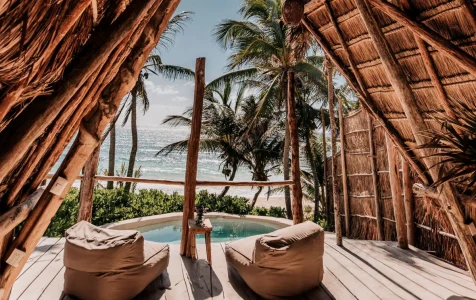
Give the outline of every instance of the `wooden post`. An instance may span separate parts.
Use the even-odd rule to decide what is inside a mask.
[[[339,108],[339,119],[341,150],[341,168],[342,176],[343,192],[343,196],[345,216],[345,228],[346,236],[349,236],[350,232],[350,207],[348,191],[348,186],[347,169],[346,160],[345,141],[345,137],[344,130],[345,128],[343,116],[343,107],[342,98],[338,96]]]
[[[396,225],[397,236],[398,246],[403,249],[408,249],[408,243],[406,226],[405,213],[405,208],[402,196],[401,182],[399,177],[398,152],[392,142],[388,136],[386,136],[387,149],[389,168],[390,185],[391,189],[394,214]]]
[[[416,226],[414,212],[414,207],[413,188],[413,184],[411,178],[410,167],[407,161],[402,158],[402,169],[404,193],[404,199],[405,211],[407,226],[407,231],[408,243],[413,246],[417,245],[416,244],[416,236],[415,238],[416,230]]]
[[[78,221],[84,221],[91,222],[92,218],[93,200],[94,196],[95,176],[96,175],[99,161],[100,144],[94,151],[88,159],[84,167],[84,175],[80,187],[80,202],[78,214]]]
[[[380,201],[380,191],[378,183],[377,162],[377,158],[375,148],[373,131],[374,131],[372,118],[368,113],[367,117],[369,130],[369,142],[370,156],[369,154],[370,161],[370,165],[372,172],[372,179],[374,194],[374,201],[375,211],[377,230],[377,234],[378,240],[383,241],[384,239],[384,228],[381,208]]]
[[[337,131],[336,126],[334,104],[335,99],[334,95],[333,76],[333,68],[332,64],[328,58],[326,58],[328,89],[329,115],[330,119],[331,131],[332,157],[332,189],[334,205],[334,216],[336,236],[336,244],[342,247],[342,229],[340,211],[340,205],[339,196],[337,192],[337,172],[336,151],[337,153],[336,145]]]
[[[383,0],[369,0],[373,5],[390,17],[430,44],[436,49],[440,51],[474,76],[476,76],[476,59],[451,42],[447,40],[423,24],[411,18],[404,12],[393,4]]]
[[[327,219],[328,223],[330,219],[330,200],[328,188],[328,178],[327,171],[328,173],[327,167],[328,169],[327,162],[327,156],[326,129],[325,114],[324,109],[321,109],[321,113],[322,135],[323,156],[324,172],[324,190],[326,219]]]
[[[287,121],[289,125],[291,141],[291,151],[292,161],[291,168],[293,184],[292,189],[293,200],[292,204],[293,220],[294,224],[298,224],[304,222],[302,203],[302,192],[300,174],[299,147],[299,140],[296,116],[295,84],[295,75],[294,71],[288,71],[288,112]]]
[[[427,131],[427,127],[416,103],[416,100],[408,83],[404,72],[398,62],[390,51],[390,48],[378,24],[369,8],[364,0],[355,0],[363,20],[373,41],[375,47],[379,55],[386,70],[389,79],[399,99],[418,145],[422,145],[427,142],[427,138],[420,133]],[[444,208],[467,263],[468,268],[474,282],[476,282],[476,243],[472,235],[471,229],[466,225],[463,211],[455,190],[451,183],[444,183],[437,189],[440,194],[441,206]],[[429,168],[428,172],[434,181],[438,180],[440,175],[445,173],[446,166]],[[425,156],[423,160],[427,166],[434,166],[438,162],[431,156],[432,152],[425,149],[422,151]]]
[[[193,107],[191,132],[188,144],[184,193],[184,201],[182,223],[182,234],[180,250],[180,255],[186,255],[186,252],[189,246],[187,242],[189,234],[188,231],[188,220],[194,218],[195,198],[196,182],[198,158],[202,119],[203,106],[205,87],[205,58],[199,58],[196,60],[195,77],[194,104]]]

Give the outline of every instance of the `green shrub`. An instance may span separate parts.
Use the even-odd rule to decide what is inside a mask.
[[[120,188],[110,190],[106,189],[95,189],[93,203],[93,212],[92,223],[99,226],[109,223],[117,222],[129,219],[175,212],[182,212],[184,197],[178,193],[168,194],[160,190],[152,189],[145,189],[141,190],[137,193],[129,193]],[[244,215],[251,214],[265,216],[281,217],[282,218],[286,217],[286,213],[285,209],[278,207],[272,207],[268,209],[261,207],[252,210],[247,198],[234,196],[228,196],[220,197],[207,191],[203,190],[196,195],[196,204],[204,206],[210,212],[220,212]],[[45,234],[47,236],[63,236],[66,229],[70,227],[76,223],[79,206],[79,190],[76,188],[72,188],[65,198],[57,213],[54,217]]]

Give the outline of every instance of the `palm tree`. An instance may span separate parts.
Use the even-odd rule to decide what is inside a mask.
[[[304,59],[308,50],[312,45],[312,40],[308,32],[302,26],[294,27],[286,26],[281,17],[281,0],[244,0],[240,12],[244,20],[225,20],[216,26],[215,35],[216,39],[225,49],[229,49],[232,53],[229,59],[228,68],[230,72],[210,83],[213,87],[223,85],[227,80],[238,81],[245,81],[257,88],[261,89],[260,97],[256,107],[254,122],[260,114],[264,114],[270,111],[282,110],[284,106],[284,117],[287,109],[287,73],[292,70],[296,72],[296,77],[305,76],[316,78],[316,85],[322,77],[321,70]],[[290,146],[289,129],[286,121],[283,154],[283,171],[284,179],[289,179],[289,150]],[[290,189],[286,186],[285,191],[286,210],[288,218],[292,217],[291,208]]]
[[[231,82],[227,82],[222,89],[213,89],[207,86],[206,89],[204,108],[202,116],[202,127],[201,132],[205,137],[200,140],[200,150],[209,152],[218,153],[218,157],[222,160],[221,171],[229,181],[233,181],[237,171],[244,159],[239,149],[240,139],[243,132],[243,127],[238,121],[238,113],[246,87],[245,85],[239,86],[234,95],[234,89]],[[180,126],[191,126],[192,109],[188,109],[181,115],[175,115],[169,116],[162,122],[173,127]],[[188,139],[170,144],[160,150],[156,155],[167,155],[173,152],[182,152],[187,149]],[[229,189],[229,185],[223,189],[220,195],[221,197],[225,196]],[[235,101],[232,101],[233,95],[237,97]]]
[[[170,80],[183,79],[190,79],[194,77],[194,73],[192,70],[179,66],[163,64],[162,60],[159,54],[160,48],[167,48],[172,45],[176,34],[183,31],[185,23],[191,19],[191,12],[183,12],[173,17],[162,35],[159,43],[156,47],[156,51],[149,56],[139,75],[135,85],[123,105],[127,107],[123,123],[123,127],[130,118],[131,123],[132,143],[127,171],[127,177],[132,177],[134,172],[134,168],[138,147],[137,116],[137,110],[139,105],[144,115],[147,111],[150,104],[146,88],[146,81],[150,74],[160,75]],[[126,191],[131,191],[131,183],[127,182],[124,187]]]

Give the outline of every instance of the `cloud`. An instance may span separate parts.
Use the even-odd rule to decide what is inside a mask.
[[[173,86],[171,85],[167,85],[163,86],[161,85],[157,85],[153,82],[149,80],[145,80],[145,82],[146,88],[149,93],[154,93],[158,95],[175,95],[180,93],[180,91]]]
[[[181,96],[177,96],[172,100],[179,102],[184,102],[190,100],[186,97]]]

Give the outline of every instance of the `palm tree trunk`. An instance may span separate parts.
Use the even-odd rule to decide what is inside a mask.
[[[115,172],[115,155],[116,135],[115,124],[113,121],[110,126],[111,126],[111,129],[109,133],[110,144],[109,149],[109,157],[108,172],[108,176],[114,176]],[[113,189],[114,187],[113,181],[108,181],[107,184],[107,189]]]
[[[255,194],[252,201],[251,208],[252,209],[253,209],[256,203],[259,196],[263,189],[263,187],[259,187],[257,192]]]
[[[286,120],[285,125],[285,136],[284,140],[283,163],[283,174],[284,180],[290,180],[290,170],[289,166],[290,160],[289,161],[290,147],[290,135],[289,124]],[[284,189],[285,200],[286,210],[286,214],[288,219],[293,219],[292,212],[291,197],[290,190],[289,186],[285,186]],[[286,119],[288,114],[287,101],[287,86],[284,81],[282,84],[282,97],[285,102],[285,111]],[[282,77],[287,79],[287,73]]]
[[[137,152],[138,148],[138,143],[137,120],[137,90],[138,89],[134,88],[131,93],[131,126],[132,140],[132,144],[129,161],[127,173],[127,177],[133,177],[134,171],[134,166]],[[125,185],[125,191],[130,192],[131,188],[131,182],[127,182]]]
[[[320,200],[319,189],[319,184],[317,172],[317,168],[316,163],[311,144],[310,139],[311,132],[307,132],[309,133],[306,136],[306,150],[308,153],[310,165],[312,171],[314,184],[314,201],[315,205],[314,210],[314,222],[317,222],[317,218],[319,213],[319,204]]]
[[[228,180],[229,181],[233,181],[235,177],[238,168],[237,166],[233,166],[232,168],[232,172]],[[220,197],[224,197],[226,195],[230,188],[230,186],[226,186],[223,190],[219,196]]]

